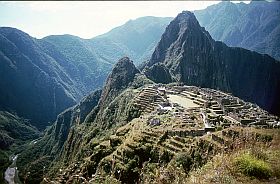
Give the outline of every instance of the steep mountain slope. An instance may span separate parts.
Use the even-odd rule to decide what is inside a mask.
[[[215,40],[223,41],[225,43],[229,46],[234,46],[241,47],[261,53],[266,53],[280,61],[280,15],[279,11],[280,7],[280,3],[276,1],[272,2],[262,1],[252,1],[248,4],[240,3],[222,2],[216,5],[210,6],[203,10],[194,11],[195,14],[201,26],[205,27],[205,28]]]
[[[229,92],[245,100],[253,102],[275,114],[280,114],[280,82],[279,78],[280,72],[280,63],[267,55],[263,55],[241,48],[232,48],[227,46],[221,42],[214,41],[206,30],[200,26],[193,13],[185,11],[181,13],[170,23],[162,37],[150,60],[147,64],[144,70],[147,75],[152,79],[157,80],[164,78],[171,78],[173,81],[182,82],[186,84],[217,89]],[[157,72],[148,72],[156,66],[163,68]],[[166,83],[171,82],[168,80],[159,82]]]
[[[43,166],[52,174],[56,175],[57,168],[66,166],[75,160],[79,160],[83,158],[88,154],[92,154],[92,146],[96,140],[98,140],[110,133],[113,129],[129,122],[133,117],[138,116],[134,108],[132,99],[137,91],[133,91],[134,86],[139,87],[138,81],[142,85],[143,81],[141,77],[143,77],[130,59],[125,57],[119,60],[108,77],[105,85],[102,91],[97,91],[86,97],[77,105],[66,110],[58,116],[56,121],[46,132],[42,139],[38,140],[36,144],[32,145],[21,154],[18,159],[18,166],[21,171],[20,173],[22,177],[26,176],[27,172],[31,172],[30,177],[28,180],[29,183],[37,183],[42,180],[43,172]],[[102,155],[107,153],[99,153]]]
[[[129,22],[105,34],[92,39],[82,39],[76,36],[68,35],[49,36],[42,39],[36,39],[21,31],[13,28],[0,28],[0,95],[0,109],[12,112],[16,112],[18,115],[31,120],[31,123],[41,129],[45,128],[48,123],[55,120],[56,116],[65,109],[73,105],[83,97],[92,91],[101,87],[112,67],[117,59],[126,55],[130,55],[139,62],[144,58],[148,58],[164,30],[171,18],[147,17],[129,21]]]
[[[37,40],[22,32],[16,29],[10,28],[1,28],[0,31],[0,82],[0,109],[15,112],[19,115],[31,120],[33,124],[40,128],[44,128],[48,121],[55,119],[56,115],[67,107],[73,105],[79,93],[75,87],[73,87],[73,82],[57,62],[43,51],[42,47],[38,44]]]
[[[101,90],[97,90],[85,98],[78,104],[70,108],[59,114],[56,120],[53,125],[46,130],[44,136],[35,143],[37,144],[30,144],[20,155],[18,159],[18,164],[17,164],[21,171],[20,175],[27,174],[27,171],[30,172],[30,179],[26,181],[29,183],[37,183],[42,180],[43,170],[43,166],[47,168],[50,164],[59,154],[66,140],[67,140],[75,130],[72,128],[81,124],[80,126],[84,126],[83,122],[87,115],[97,104],[101,94]],[[78,131],[80,136],[83,132],[76,129]]]
[[[37,129],[30,125],[30,124],[27,120],[20,118],[19,117],[8,112],[2,111],[0,111],[0,128],[1,126],[0,135],[0,149],[3,150],[7,150],[13,144],[19,144],[28,140],[34,139],[39,137],[39,132]]]
[[[111,68],[111,63],[104,62],[97,57],[94,51],[96,49],[88,46],[87,41],[78,37],[70,35],[58,35],[54,36],[49,36],[42,39],[38,40],[40,44],[44,49],[44,51],[57,61],[63,68],[65,72],[69,75],[72,80],[76,82],[76,86],[80,93],[78,99],[86,95],[91,91],[101,87],[107,75]]]

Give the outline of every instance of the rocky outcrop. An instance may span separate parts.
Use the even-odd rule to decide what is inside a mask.
[[[160,63],[156,63],[149,68],[145,68],[143,72],[144,72],[145,75],[153,81],[157,83],[168,83],[172,82],[172,79],[168,69],[164,64]]]
[[[184,11],[175,18],[166,29],[166,30],[146,67],[152,69],[155,64],[160,63],[164,64],[168,69],[174,81],[182,82],[188,85],[193,85],[221,90],[228,92],[245,100],[253,102],[272,113],[280,114],[280,82],[279,78],[280,74],[280,62],[279,62],[267,55],[259,54],[255,52],[240,48],[232,48],[227,46],[221,42],[214,41],[206,30],[200,26],[193,13]],[[154,75],[150,76],[150,79],[157,78]]]
[[[100,105],[104,107],[113,99],[123,90],[126,89],[133,80],[135,76],[139,71],[128,57],[124,57],[119,60],[115,65],[112,71],[109,75],[104,86],[104,88],[101,96]]]

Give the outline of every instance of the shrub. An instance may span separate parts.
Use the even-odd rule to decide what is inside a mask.
[[[160,144],[166,140],[168,136],[168,132],[166,130],[164,133],[160,138],[158,142],[158,144]]]
[[[193,161],[191,157],[191,156],[186,153],[181,153],[177,155],[175,159],[176,165],[178,166],[182,166],[185,171],[186,172],[190,171],[191,167],[193,163]]]
[[[216,129],[216,131],[220,131],[224,129],[223,128],[222,126],[217,126]]]
[[[244,153],[235,159],[235,164],[239,171],[248,176],[255,177],[261,179],[265,179],[269,178],[272,174],[272,171],[270,167],[265,161],[258,159],[250,154],[246,153]]]
[[[132,105],[129,110],[128,113],[127,121],[131,121],[132,119],[140,117],[141,113],[141,110],[137,107],[134,105]]]
[[[111,162],[107,160],[103,160],[105,161],[102,161],[101,165],[102,165],[104,171],[108,174],[111,172],[112,166]]]
[[[258,134],[257,132],[256,137],[256,138],[259,142],[260,141],[267,143],[265,142],[271,142],[273,138],[273,136],[271,135],[263,134],[265,135],[261,134]]]
[[[160,154],[160,163],[166,163],[170,162],[171,158],[172,160],[173,155],[174,154],[172,154],[166,150],[162,150],[164,151]]]

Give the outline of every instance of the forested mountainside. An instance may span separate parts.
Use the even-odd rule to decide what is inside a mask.
[[[42,129],[51,122],[55,120],[56,116],[65,109],[75,104],[84,96],[96,89],[101,88],[109,72],[117,59],[127,55],[135,59],[139,62],[144,58],[148,58],[159,39],[166,26],[172,18],[143,17],[138,19],[129,21],[122,26],[116,28],[105,34],[92,39],[82,39],[78,37],[70,35],[65,35],[49,36],[42,39],[36,39],[21,31],[13,28],[4,27],[0,28],[0,37],[1,41],[0,52],[0,109],[11,112],[15,112],[20,116],[31,120],[32,124],[41,129]]]
[[[280,3],[276,1],[271,2],[265,1],[252,1],[248,4],[242,3],[234,3],[226,1],[218,4],[207,7],[206,9],[194,11],[194,13],[200,24],[202,26],[206,29],[215,40],[224,42],[229,46],[241,47],[261,53],[266,53],[280,61],[280,11],[279,13]]]
[[[256,52],[236,47],[229,47],[221,42],[213,40],[209,33],[202,27],[199,24],[194,14],[186,11],[179,14],[169,25],[163,35],[150,60],[146,65],[145,72],[148,77],[156,82],[169,83],[173,81],[180,82],[185,84],[211,88],[229,92],[243,99],[257,104],[272,113],[279,115],[280,111],[280,82],[279,78],[280,72],[280,62],[267,55],[260,54]]]
[[[55,119],[56,115],[67,107],[75,104],[77,98],[82,95],[78,90],[76,81],[72,80],[59,63],[47,54],[46,54],[38,41],[22,31],[12,28],[0,28],[0,47],[1,53],[0,66],[0,94],[0,105],[1,109],[6,111],[15,112],[20,116],[31,119],[33,124],[40,128],[45,128],[49,121]]]

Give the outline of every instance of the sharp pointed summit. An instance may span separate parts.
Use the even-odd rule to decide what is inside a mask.
[[[185,42],[188,42],[187,45],[193,47],[198,46],[199,42],[203,42],[207,44],[202,46],[211,48],[212,41],[214,41],[209,34],[204,28],[200,27],[199,23],[192,12],[187,11],[183,11],[169,24],[161,38],[161,39],[152,56],[150,62],[149,60],[148,67],[155,63],[162,62],[167,58],[173,58],[178,56],[182,53],[182,49],[184,49]]]
[[[101,103],[105,103],[111,99],[113,99],[119,92],[127,87],[128,87],[129,83],[132,82],[135,76],[139,71],[128,57],[123,57],[117,62],[113,68],[112,72],[109,75],[106,81],[103,92],[101,98]]]

